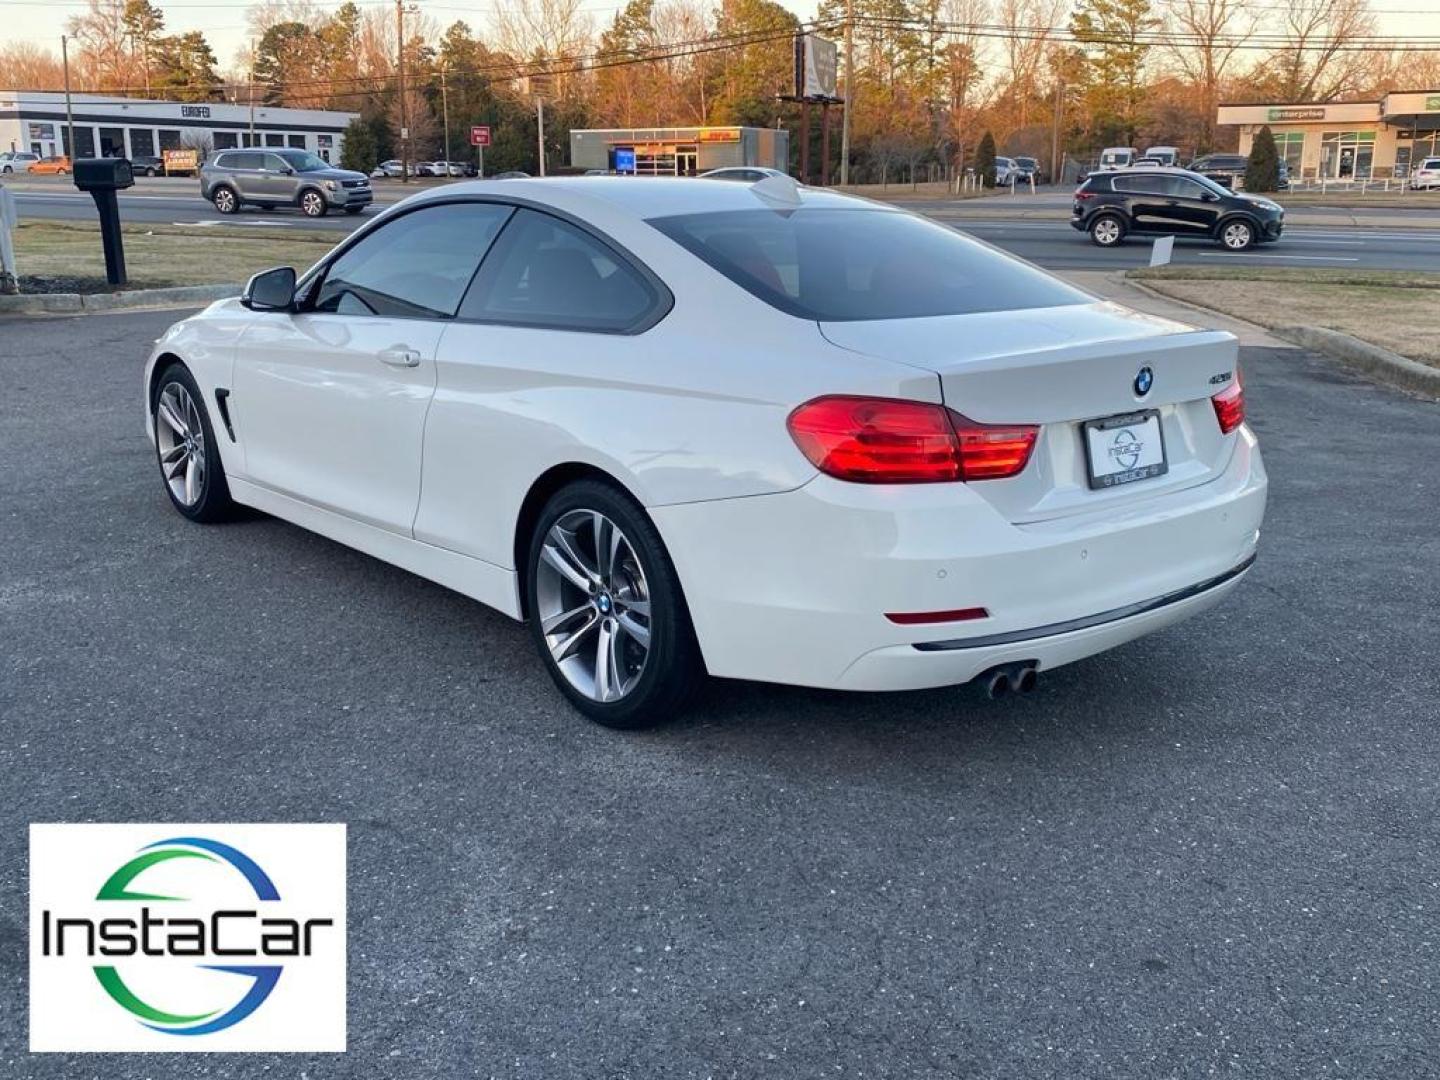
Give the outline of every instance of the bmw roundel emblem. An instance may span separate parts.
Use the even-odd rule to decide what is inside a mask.
[[[1138,371],[1133,384],[1136,395],[1143,397],[1150,391],[1153,385],[1154,377],[1152,368],[1148,366],[1143,366]]]

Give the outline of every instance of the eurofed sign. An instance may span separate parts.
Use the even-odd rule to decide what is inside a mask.
[[[30,1052],[215,1052],[345,1051],[346,1045],[346,826],[337,824],[200,825],[196,824],[39,824],[30,826]]]

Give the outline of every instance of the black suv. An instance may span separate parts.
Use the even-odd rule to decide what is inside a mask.
[[[1284,209],[1269,199],[1234,193],[1201,175],[1179,168],[1134,168],[1094,174],[1074,194],[1071,225],[1078,230],[1088,232],[1093,242],[1102,247],[1116,246],[1129,234],[1206,238],[1215,241],[1231,251],[1242,251],[1256,244],[1278,240],[1283,228]]]

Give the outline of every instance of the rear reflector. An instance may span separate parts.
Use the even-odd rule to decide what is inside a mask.
[[[1243,381],[1240,368],[1237,362],[1232,383],[1224,390],[1211,398],[1212,402],[1222,434],[1229,434],[1241,425],[1245,418],[1245,410],[1243,388]]]
[[[943,623],[976,620],[988,617],[988,611],[984,606],[944,611],[912,613],[886,613],[886,618],[896,624],[909,625]]]
[[[1039,431],[1034,425],[980,425],[941,405],[890,399],[828,395],[808,402],[793,411],[786,423],[792,437],[805,457],[825,474],[844,480],[863,483],[910,483],[989,479],[1014,476],[1024,469]]]

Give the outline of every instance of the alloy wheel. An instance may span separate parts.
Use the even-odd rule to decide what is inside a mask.
[[[1120,238],[1120,226],[1114,219],[1106,217],[1095,223],[1093,234],[1097,242],[1104,246],[1109,246],[1118,242]]]
[[[627,696],[639,682],[648,660],[651,642],[651,598],[647,579],[634,547],[616,523],[598,511],[578,508],[562,515],[549,529],[543,542],[537,570],[535,611],[546,646],[558,670],[577,692],[595,702],[615,702]]]
[[[184,507],[194,507],[204,495],[205,473],[205,438],[198,408],[188,390],[178,382],[169,382],[162,390],[156,405],[156,424],[157,448],[162,471],[173,498]]]
[[[1222,239],[1226,247],[1235,250],[1242,250],[1250,246],[1252,235],[1252,229],[1247,225],[1240,222],[1232,222],[1223,230]]]
[[[324,203],[322,197],[317,193],[312,191],[305,194],[302,198],[302,209],[307,216],[317,217],[322,215],[324,210]]]
[[[228,188],[221,188],[214,193],[214,204],[219,212],[228,214],[234,211],[236,204],[234,195]]]

